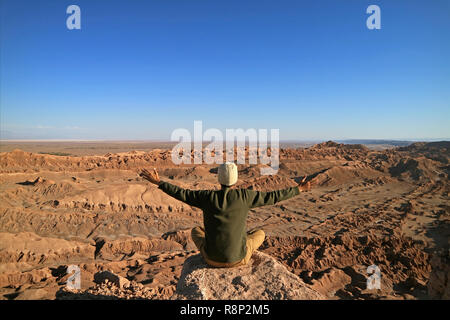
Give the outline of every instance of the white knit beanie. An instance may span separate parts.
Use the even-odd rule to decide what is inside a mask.
[[[230,162],[226,162],[222,164],[221,164],[218,169],[218,179],[220,184],[223,185],[230,186],[236,183],[238,179],[238,172],[237,167],[234,163]]]

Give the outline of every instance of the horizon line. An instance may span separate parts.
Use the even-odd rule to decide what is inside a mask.
[[[404,138],[402,139],[394,138],[343,138],[345,139],[340,138],[336,139],[332,138],[318,138],[316,139],[287,139],[279,140],[279,142],[288,142],[292,143],[299,142],[307,142],[330,141],[375,141],[384,142],[388,141],[403,142],[413,142],[446,141],[450,141],[450,138]],[[0,139],[0,143],[3,142],[138,142],[142,143],[147,142],[174,143],[178,143],[181,141],[176,141],[157,139]],[[213,140],[201,140],[206,142],[210,142]],[[228,140],[216,140],[219,141],[225,142]],[[193,140],[190,143],[199,141]]]

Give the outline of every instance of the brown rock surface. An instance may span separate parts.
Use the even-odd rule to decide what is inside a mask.
[[[449,252],[448,252],[438,253],[434,254],[431,260],[432,272],[431,272],[429,281],[427,286],[430,297],[437,299],[443,299],[450,300],[450,261]]]
[[[94,275],[94,281],[98,284],[100,284],[104,282],[110,282],[112,283],[121,289],[128,287],[129,287],[130,283],[130,281],[125,278],[115,274],[113,272],[109,271],[101,271],[103,272],[99,272]]]
[[[172,299],[229,300],[282,300],[286,299],[293,300],[317,300],[324,299],[324,296],[312,289],[307,285],[297,276],[287,270],[284,266],[269,255],[256,251],[248,265],[232,268],[212,268],[206,264],[200,255],[196,255],[189,258],[185,261],[176,292]]]

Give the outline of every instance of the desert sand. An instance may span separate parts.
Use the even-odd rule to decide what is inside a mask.
[[[94,148],[87,152],[49,152],[55,148],[43,142],[42,146],[32,145],[33,152],[16,149],[0,153],[0,299],[121,298],[170,299],[174,293],[185,259],[198,253],[189,236],[191,228],[202,223],[202,212],[172,198],[138,176],[140,168],[157,168],[162,179],[186,188],[197,189],[218,189],[216,165],[173,165],[169,147],[163,145],[158,149],[148,146],[142,150],[120,152],[124,146]],[[450,142],[416,143],[409,146],[375,151],[362,145],[343,145],[331,141],[303,148],[288,148],[280,150],[280,170],[276,176],[260,176],[260,165],[240,165],[238,187],[267,191],[296,185],[293,180],[306,175],[317,183],[312,191],[274,205],[250,210],[247,229],[263,228],[268,236],[259,250],[273,257],[317,291],[330,299],[410,299],[449,298],[449,204]],[[99,285],[94,282],[94,275],[107,270],[133,283],[123,292],[110,284]],[[66,291],[67,265],[78,265],[81,270],[81,290],[75,293]],[[381,289],[366,289],[367,267],[376,264],[381,272]]]

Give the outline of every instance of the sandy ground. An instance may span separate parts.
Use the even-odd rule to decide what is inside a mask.
[[[219,188],[215,165],[175,166],[171,161],[170,150],[161,145],[141,146],[134,151],[128,151],[131,146],[109,145],[67,149],[62,142],[57,148],[44,143],[27,147],[29,152],[16,150],[0,153],[0,299],[106,298],[119,296],[112,291],[96,287],[92,277],[98,271],[109,270],[130,280],[146,292],[141,297],[153,299],[168,299],[174,291],[184,261],[188,256],[198,253],[189,237],[190,228],[202,223],[202,212],[171,198],[138,176],[139,168],[157,168],[163,180],[191,189]],[[260,166],[240,165],[238,186],[267,191],[295,185],[294,180],[306,175],[317,183],[313,190],[273,206],[250,210],[247,229],[263,228],[268,236],[260,249],[275,257],[306,282],[332,299],[420,299],[448,297],[449,211],[449,173],[450,143],[419,143],[406,147],[382,150],[372,150],[360,145],[344,145],[328,142],[306,148],[282,149],[280,170],[276,176],[260,176]],[[82,293],[67,293],[64,289],[67,279],[67,265],[80,266]],[[366,289],[367,267],[376,264],[381,271],[381,289]]]

